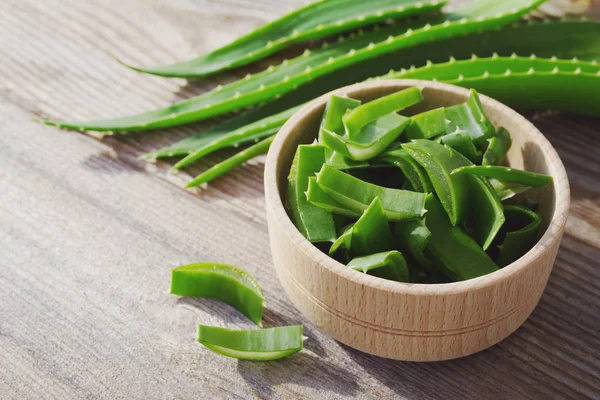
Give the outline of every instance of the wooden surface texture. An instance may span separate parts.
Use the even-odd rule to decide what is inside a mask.
[[[273,270],[266,228],[261,162],[250,164],[210,185],[208,190],[191,193],[180,189],[186,177],[167,173],[167,164],[150,165],[136,160],[139,155],[209,125],[199,124],[174,130],[115,137],[100,142],[79,133],[61,131],[31,122],[31,115],[77,118],[109,117],[151,109],[201,92],[264,67],[266,63],[198,82],[145,76],[123,68],[109,54],[143,65],[179,60],[212,49],[298,5],[300,1],[234,0],[1,0],[0,7],[0,399],[82,399],[297,398],[516,399],[600,398],[600,138],[598,119],[552,113],[524,113],[554,144],[567,168],[572,191],[572,204],[563,241],[546,290],[534,313],[517,332],[493,348],[461,360],[426,364],[391,361],[360,353],[332,340],[301,316],[285,296]],[[308,338],[305,351],[286,360],[264,363],[232,360],[215,355],[195,342],[197,322],[248,329],[252,324],[228,306],[215,301],[182,299],[167,294],[171,267],[206,259],[241,266],[257,277],[266,294],[265,327],[302,323]],[[206,163],[222,158],[222,154],[206,158]]]

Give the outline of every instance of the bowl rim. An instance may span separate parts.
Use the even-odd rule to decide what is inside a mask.
[[[398,282],[379,278],[354,271],[321,251],[304,237],[292,222],[286,211],[278,189],[276,168],[282,147],[293,128],[308,114],[323,106],[332,94],[351,94],[355,92],[384,87],[402,89],[413,86],[468,96],[469,89],[439,82],[406,79],[386,80],[382,79],[354,84],[329,92],[307,103],[288,120],[276,135],[266,157],[264,174],[266,205],[273,211],[276,221],[299,249],[314,262],[343,278],[355,283],[381,290],[402,294],[434,296],[482,289],[494,285],[523,270],[557,240],[560,240],[567,218],[570,202],[570,190],[566,170],[555,149],[544,135],[527,119],[509,107],[490,97],[479,94],[483,105],[497,109],[501,113],[516,121],[533,136],[534,140],[549,158],[549,173],[553,177],[554,193],[556,193],[555,208],[546,231],[533,248],[516,261],[492,273],[468,280],[448,283],[430,284]]]

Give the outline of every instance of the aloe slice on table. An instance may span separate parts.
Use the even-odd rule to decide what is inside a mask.
[[[304,55],[255,75],[232,83],[212,91],[165,108],[127,117],[105,120],[81,122],[45,121],[49,125],[70,129],[108,131],[135,131],[171,127],[205,119],[270,100],[314,79],[365,60],[373,59],[378,56],[405,48],[410,48],[445,37],[460,36],[497,28],[516,20],[545,0],[520,1],[516,0],[480,0],[473,3],[458,7],[442,23],[432,24],[417,21],[410,27],[400,28],[395,26],[359,35],[355,37]]]
[[[319,39],[391,19],[398,18],[439,10],[445,3],[440,1],[388,0],[329,0],[312,2],[283,16],[216,50],[188,61],[168,65],[151,67],[129,67],[138,71],[168,77],[198,78],[206,76],[222,71],[242,66],[266,57],[296,43]]]
[[[256,324],[260,326],[263,309],[264,296],[255,279],[245,271],[230,265],[207,262],[202,262],[179,267],[172,270],[172,276],[170,293],[182,296],[205,297],[216,298],[231,305],[247,316]]]
[[[213,326],[199,325],[198,336],[199,343],[216,353],[229,357],[246,360],[265,361],[280,359],[298,352],[303,348],[302,325],[253,330],[232,330]]]

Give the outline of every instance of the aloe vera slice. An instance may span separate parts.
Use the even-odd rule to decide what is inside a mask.
[[[221,162],[195,177],[193,180],[186,184],[186,188],[194,187],[211,181],[227,173],[251,159],[259,155],[267,153],[270,146],[274,138],[274,134],[265,139],[241,151]]]
[[[376,197],[353,226],[350,238],[350,253],[356,256],[365,256],[375,253],[394,250],[394,240],[380,198]]]
[[[501,201],[507,200],[512,197],[529,189],[531,187],[511,182],[501,181],[493,178],[489,178],[488,180],[492,186],[496,194]]]
[[[309,178],[307,194],[307,200],[312,204],[331,212],[335,214],[341,215],[352,218],[359,218],[362,212],[363,211],[355,211],[354,209],[350,209],[333,199],[321,188],[317,182],[317,178],[314,176]]]
[[[469,133],[461,130],[459,130],[452,133],[447,134],[441,137],[441,143],[448,146],[452,148],[460,153],[472,162],[477,162],[481,157],[481,153],[475,146]]]
[[[329,211],[309,203],[306,197],[306,191],[308,190],[309,178],[318,172],[321,168],[325,161],[324,146],[314,145],[302,145],[298,146],[291,168],[288,180],[288,190],[287,195],[289,210],[295,225],[303,235],[311,242],[333,242],[336,238],[336,232],[333,217]]]
[[[388,33],[399,30],[394,26],[367,34],[359,35],[352,39],[304,55],[263,72],[235,82],[223,87],[165,108],[131,116],[113,119],[83,122],[43,121],[47,124],[69,129],[123,132],[154,129],[175,126],[197,121],[270,100],[314,79],[365,60],[373,59],[377,56],[405,48],[410,48],[444,37],[460,36],[497,28],[518,19],[545,0],[530,0],[525,2],[514,0],[479,0],[473,4],[457,7],[447,21],[432,25],[417,21],[402,34],[395,36]]]
[[[535,244],[537,240],[537,236],[541,222],[541,216],[525,207],[519,206],[510,206],[508,205],[504,207],[504,211],[507,217],[509,227],[502,244],[498,246],[500,250],[498,257],[498,265],[503,267],[517,260],[532,248]]]
[[[198,336],[198,341],[207,348],[218,354],[234,358],[247,360],[262,361],[274,360],[286,357],[302,350],[303,346],[302,326],[300,325],[254,330],[232,330],[213,326],[199,325]]]
[[[345,131],[342,119],[344,113],[348,110],[359,106],[362,102],[351,98],[332,95],[326,105],[319,131],[319,142],[323,144],[322,134],[323,130],[329,131],[338,135],[343,135]],[[325,163],[335,168],[343,170],[352,168],[369,166],[367,162],[358,162],[347,157],[325,146]]]
[[[429,139],[443,134],[447,132],[447,121],[444,108],[436,108],[438,109],[429,110],[412,116],[412,120],[406,131],[408,139]]]
[[[316,181],[321,189],[334,200],[351,211],[362,214],[376,197],[379,197],[383,205],[385,214],[388,219],[396,221],[415,219],[420,218],[425,212],[424,205],[425,195],[421,193],[395,189],[391,189],[376,185],[363,181],[343,172],[328,166],[324,165],[321,170],[317,175]]]
[[[264,296],[256,280],[245,271],[230,265],[207,262],[202,262],[179,267],[172,270],[172,276],[170,293],[182,296],[203,297],[215,298],[233,306],[258,325],[260,325],[263,309]]]
[[[497,131],[495,136],[488,140],[488,146],[483,156],[482,163],[484,165],[498,165],[502,163],[512,144],[512,139],[508,131],[504,128],[500,126]]]
[[[411,87],[386,96],[381,97],[351,109],[346,112],[343,117],[343,124],[348,138],[352,140],[358,140],[364,127],[373,122],[389,115],[395,115],[395,113],[423,101],[423,96],[419,87]]]
[[[390,280],[401,282],[409,282],[409,270],[405,259],[401,253],[395,250],[386,252],[382,252],[354,258],[348,263],[348,267],[367,274]]]
[[[313,2],[289,13],[259,28],[223,47],[191,60],[168,65],[144,68],[128,66],[138,71],[168,77],[194,78],[207,76],[218,72],[242,66],[261,59],[288,47],[293,44],[323,38],[380,22],[393,18],[401,18],[441,8],[446,2],[438,1],[418,2],[414,0],[379,0],[367,2],[363,0],[328,0]]]
[[[428,194],[426,201],[427,215],[425,219],[426,225],[431,232],[431,238],[427,246],[427,251],[436,267],[449,278],[453,280],[466,280],[485,275],[498,270],[497,266],[474,240],[458,226],[453,226],[440,202],[433,194]]]
[[[425,170],[403,149],[400,148],[387,151],[381,154],[374,162],[381,162],[390,164],[400,168],[404,176],[415,191],[424,193],[431,192],[433,188]]]
[[[343,228],[338,238],[334,242],[330,248],[328,254],[332,256],[340,249],[344,249],[348,250],[351,246],[352,230],[354,223],[352,223]]]
[[[365,126],[351,138],[344,136],[340,136],[325,129],[321,129],[321,137],[323,144],[335,151],[355,161],[364,161],[372,158],[383,152],[404,130],[406,126],[410,123],[410,119],[399,115],[395,113],[390,113],[371,122]]]
[[[529,186],[543,186],[551,182],[552,182],[552,177],[547,175],[502,166],[482,165],[471,165],[469,166],[463,166],[452,171],[451,175],[456,176],[467,174],[497,179]]]
[[[425,218],[415,220],[395,223],[394,228],[394,235],[402,250],[408,253],[422,265],[427,266],[431,265],[431,262],[425,254],[425,250],[431,238],[431,233],[425,223]]]
[[[463,166],[463,162],[451,148],[442,145],[429,140],[419,139],[408,143],[402,144],[402,148],[422,166],[427,173],[434,189],[449,217],[452,225],[460,224],[463,220],[466,213],[467,191],[467,185],[465,176],[455,175],[451,175],[451,171]]]

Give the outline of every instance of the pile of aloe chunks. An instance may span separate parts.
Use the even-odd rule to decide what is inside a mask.
[[[532,186],[543,186],[553,181],[550,176],[519,170],[502,165],[512,141],[509,132],[502,127],[494,128],[483,110],[477,92],[472,90],[466,103],[424,111],[410,118],[397,113],[422,101],[423,95],[419,87],[413,87],[361,104],[360,100],[332,95],[327,102],[315,143],[298,146],[288,177],[287,207],[292,220],[303,235],[337,260],[358,271],[394,281],[421,283],[442,283],[472,279],[495,271],[519,258],[534,246],[542,219],[528,199],[517,205],[503,205],[502,201]]]
[[[248,65],[294,45],[305,52],[288,60],[271,62],[268,68],[168,107],[134,115],[105,120],[83,121],[44,121],[49,124],[68,129],[99,132],[93,135],[100,138],[107,134],[160,129],[161,136],[169,133],[164,129],[204,120],[251,108],[223,122],[143,156],[148,161],[179,157],[172,169],[180,170],[202,161],[201,167],[210,167],[190,181],[186,187],[193,187],[216,179],[252,158],[267,152],[273,137],[285,122],[306,102],[337,88],[369,79],[413,79],[436,80],[474,89],[515,108],[537,110],[549,109],[600,117],[600,66],[595,60],[600,57],[600,22],[584,20],[521,20],[543,4],[545,0],[469,0],[448,8],[442,0],[323,0],[310,3],[279,18],[221,48],[187,61],[152,67],[130,67],[140,72],[167,77],[204,78]],[[239,148],[235,155],[213,166],[204,157],[225,148]]]

